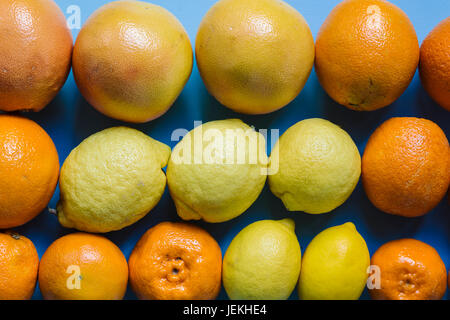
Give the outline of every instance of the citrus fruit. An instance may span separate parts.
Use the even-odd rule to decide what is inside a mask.
[[[417,217],[425,214],[434,208],[444,197],[448,189],[450,181],[450,152],[449,143],[443,131],[434,122],[425,119],[408,117],[390,118],[376,129],[369,139],[362,160],[362,179],[365,191],[371,202],[379,209],[387,213],[409,217]]]
[[[69,154],[62,167],[60,181],[60,200],[57,207],[58,219],[63,226],[89,232],[107,232],[121,229],[134,223],[146,215],[159,201],[164,191],[166,183],[166,178],[161,168],[165,167],[170,154],[170,148],[164,144],[153,139],[135,129],[124,127],[113,127],[94,134],[87,138]]]
[[[375,110],[386,106],[394,102],[405,90],[414,76],[419,60],[419,43],[413,25],[407,16],[401,9],[387,1],[381,0],[346,0],[338,4],[331,12],[319,30],[316,41],[316,49],[315,70],[321,84],[330,97],[338,103],[354,110],[363,111]]]
[[[219,293],[221,285],[222,257],[220,248],[216,241],[204,230],[196,226],[185,223],[179,223],[163,222],[149,229],[137,243],[129,259],[130,281],[133,290],[140,299],[163,300],[211,300],[216,298]]]
[[[0,58],[0,110],[6,111],[27,110],[40,111],[55,97],[64,84],[70,71],[73,40],[66,23],[65,16],[53,0],[1,0],[0,5]]]
[[[303,300],[357,300],[361,295],[365,287],[368,275],[367,272],[370,262],[370,255],[366,244],[363,238],[357,231],[353,223],[348,222],[344,224],[326,229],[314,237],[306,249],[303,257],[298,287],[299,298]]]
[[[228,247],[223,262],[223,284],[230,299],[237,300],[283,300],[288,298],[294,289],[300,272],[301,262],[301,249],[295,233],[295,222],[290,219],[276,220],[264,220],[253,223],[241,230]]]
[[[36,284],[39,262],[38,254],[35,247],[31,241],[27,238],[14,232],[5,231],[7,232],[0,232],[0,300],[27,300],[32,297]]]
[[[57,151],[53,142],[46,132],[34,121],[18,116],[2,114],[0,118],[0,229],[15,227],[26,223],[38,215],[48,204],[55,190],[59,173],[59,161]]]
[[[267,157],[265,149],[265,140],[263,136],[238,119],[229,119],[204,123],[186,134],[173,150],[167,169],[167,176],[170,193],[175,203],[178,215],[184,220],[203,219],[208,222],[222,222],[232,219],[246,211],[258,197],[264,186],[267,174]]]
[[[60,238],[51,244],[42,257],[39,269],[39,287],[44,298],[48,300],[121,300],[126,292],[128,277],[128,268],[126,259],[118,247],[108,239],[98,235],[83,233],[73,233]]]
[[[220,0],[210,9],[201,22],[196,40],[196,60],[202,78],[208,90],[219,102],[237,112],[251,114],[265,114],[284,107],[298,95],[304,86],[308,78],[314,62],[314,43],[312,35],[306,21],[300,13],[283,1],[275,0]]]
[[[435,249],[426,243],[413,239],[401,239],[388,242],[381,246],[374,254],[371,260],[371,264],[379,268],[380,284],[380,288],[369,290],[370,294],[373,299],[382,300],[435,300],[440,299],[444,296],[446,289],[447,275],[445,266],[439,255]]]
[[[450,16],[436,26],[427,36],[423,42],[420,51],[420,57],[419,70],[422,83],[426,90],[435,101],[444,108],[450,111]]]
[[[359,152],[351,137],[342,129],[336,125],[326,120],[314,118],[301,121],[289,128],[280,138],[273,149],[270,158],[270,167],[274,169],[279,168],[276,173],[268,177],[270,188],[273,193],[282,200],[286,208],[291,211],[302,211],[313,214],[325,213],[331,211],[342,204],[352,193],[358,182],[361,170],[361,161]]]
[[[180,22],[170,12],[156,5],[139,1],[116,1],[105,5],[96,11],[85,23],[76,40],[73,57],[73,69],[75,80],[82,94],[97,110],[110,117],[129,122],[146,122],[161,116],[169,109],[181,92],[192,71],[193,59],[192,48],[187,34]]]

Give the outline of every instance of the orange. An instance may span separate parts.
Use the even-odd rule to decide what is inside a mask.
[[[140,1],[115,1],[105,5],[96,11],[85,23],[76,40],[73,57],[73,73],[79,89],[88,102],[105,115],[124,121],[133,122],[147,122],[160,116],[168,110],[181,92],[191,74],[193,63],[192,47],[185,29],[175,16],[160,6]]]
[[[340,104],[354,110],[363,111],[370,111],[384,107],[395,101],[404,91],[412,80],[419,61],[419,43],[413,25],[405,13],[395,5],[383,0],[346,0],[337,5],[332,11],[319,30],[316,41],[316,50],[315,69],[320,83],[331,98]]]
[[[70,31],[66,23],[65,16],[53,0],[0,0],[0,9],[0,110],[6,111],[27,110],[39,111],[45,107],[56,95],[65,83],[70,70],[73,41]]]
[[[117,300],[122,299],[126,292],[128,277],[128,268],[126,260],[119,248],[109,240],[101,236],[84,233],[73,233],[57,239],[46,251],[42,257],[39,269],[39,284],[42,295],[45,299],[56,300]]]
[[[219,292],[221,284],[222,257],[220,248],[216,241],[204,230],[196,226],[185,223],[179,223],[163,222],[148,230],[138,242],[129,259],[130,281],[133,290],[140,299],[163,300],[211,300],[216,298]]]
[[[370,264],[379,267],[380,285],[380,289],[373,289],[369,291],[372,298],[378,300],[436,300],[440,299],[444,296],[446,289],[447,275],[445,266],[438,253],[434,248],[423,242],[413,239],[402,239],[391,241],[381,246],[373,255]]]
[[[47,206],[55,190],[59,173],[59,159],[54,143],[45,131],[37,124],[31,120],[22,117],[9,115],[0,115],[0,229],[13,227],[22,225],[34,218]]]
[[[32,242],[27,238],[16,233],[7,231],[0,233],[0,300],[26,300],[31,298],[35,288],[37,277],[39,262],[38,254]]]
[[[444,132],[433,121],[417,118],[400,117],[402,118],[391,118],[378,127],[369,139],[362,158],[362,181],[367,195],[371,202],[379,209],[387,213],[409,217],[417,217],[425,214],[434,208],[446,194],[450,181],[450,152],[449,143]]]
[[[450,111],[450,16],[436,26],[428,35],[423,42],[420,51],[420,61],[419,68],[421,81],[426,90],[435,101],[444,108]]]

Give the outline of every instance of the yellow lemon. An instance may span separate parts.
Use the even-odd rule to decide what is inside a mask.
[[[342,225],[329,228],[318,234],[310,243],[304,253],[298,287],[299,298],[306,300],[357,300],[361,295],[365,287],[368,275],[367,270],[370,264],[370,255],[366,244],[363,238],[357,231],[353,223],[348,222]]]
[[[223,284],[228,295],[231,299],[272,300],[287,299],[295,288],[301,268],[301,251],[299,243],[294,231],[295,227],[294,221],[290,219],[278,220],[280,221],[267,220],[259,221],[251,224],[242,230],[232,241],[224,256],[223,269]]]
[[[222,222],[232,219],[246,211],[257,198],[263,189],[266,180],[268,159],[267,158],[264,137],[239,119],[227,119],[229,120],[211,121],[197,127],[186,135],[176,146],[173,151],[167,167],[167,176],[169,189],[176,206],[178,215],[184,220],[203,219],[208,222]]]
[[[114,1],[100,8],[88,19],[78,35],[73,52],[73,71],[76,82],[83,96],[99,111],[110,117],[129,122],[145,122],[157,118],[167,111],[181,92],[192,71],[193,59],[192,47],[186,31],[176,17],[160,6],[140,1]]]
[[[60,222],[63,226],[89,232],[107,232],[121,229],[134,223],[143,217],[159,202],[166,185],[166,178],[161,168],[166,166],[170,153],[170,148],[137,130],[125,127],[113,127],[94,134],[87,138],[69,154],[62,167],[60,178],[60,200],[57,207],[57,213]]]
[[[219,102],[235,111],[250,114],[265,114],[281,108],[289,103],[300,93],[308,78],[314,62],[314,43],[312,35],[307,23],[301,14],[283,1],[275,0],[221,0],[214,5],[202,20],[197,36],[195,49],[198,68],[208,90]]]
[[[301,121],[291,127],[282,135],[272,151],[270,159],[270,167],[279,170],[268,178],[271,191],[282,200],[287,209],[291,211],[302,211],[313,214],[325,213],[331,211],[342,204],[350,196],[357,184],[361,171],[361,160],[359,152],[351,137],[342,129],[329,121],[315,118]]]

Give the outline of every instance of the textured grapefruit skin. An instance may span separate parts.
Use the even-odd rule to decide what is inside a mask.
[[[210,9],[201,22],[196,40],[196,58],[200,74],[209,92],[223,105],[237,112],[248,114],[266,114],[282,108],[293,100],[302,90],[310,74],[314,60],[314,40],[308,25],[301,14],[283,1],[275,0],[220,0]]]
[[[110,117],[124,121],[136,123],[143,123],[159,117],[169,109],[178,97],[188,80],[193,66],[193,53],[189,38],[184,28],[175,16],[162,7],[141,1],[114,1],[100,8],[86,21],[76,40],[73,57],[73,70],[75,79],[79,89],[88,102],[99,111]]]
[[[65,16],[53,0],[1,0],[0,6],[0,110],[7,111],[27,110],[40,111],[56,96],[64,84],[70,71],[73,40],[66,23]]]

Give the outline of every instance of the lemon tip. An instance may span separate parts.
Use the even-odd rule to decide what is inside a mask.
[[[290,230],[294,231],[295,229],[295,223],[293,219],[289,218],[287,218],[277,221],[290,229]]]

